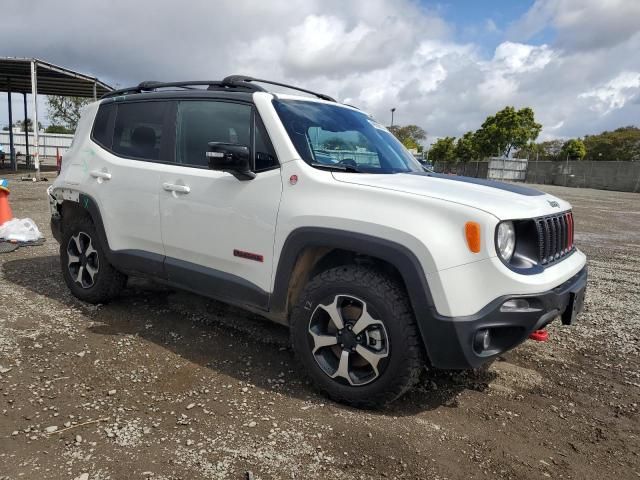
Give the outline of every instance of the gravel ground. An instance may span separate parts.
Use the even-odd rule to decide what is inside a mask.
[[[107,306],[88,306],[71,297],[61,278],[56,242],[50,237],[45,189],[48,184],[20,182],[11,176],[11,202],[16,217],[33,217],[48,238],[44,246],[23,248],[0,256],[0,479],[243,479],[251,471],[253,479],[396,478],[430,479],[497,478],[631,479],[640,477],[640,314],[640,195],[635,194],[539,186],[574,203],[577,245],[589,255],[590,278],[585,310],[577,326],[552,326],[548,343],[527,342],[482,370],[466,372],[426,371],[419,387],[383,411],[358,411],[326,400],[309,385],[287,346],[287,331],[252,315],[212,301],[133,279],[123,297]]]

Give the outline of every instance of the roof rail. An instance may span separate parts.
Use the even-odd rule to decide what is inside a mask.
[[[178,88],[191,89],[195,86],[207,86],[211,90],[232,90],[241,89],[251,91],[266,91],[258,85],[224,84],[223,82],[211,80],[203,80],[201,81],[160,82],[154,81],[144,81],[136,86],[112,91],[102,96],[101,99],[109,98],[124,95],[133,94],[156,90],[160,88]]]
[[[298,87],[282,83],[269,80],[253,78],[253,77],[242,75],[232,75],[223,79],[222,84],[243,85],[252,82],[256,82],[279,86],[299,91],[313,95],[321,99],[333,102],[337,102],[335,99],[327,95]]]
[[[253,82],[265,83],[272,85],[280,86],[310,94],[327,101],[336,102],[336,100],[327,95],[298,87],[278,82],[250,77],[243,75],[231,75],[220,81],[207,80],[197,81],[163,82],[153,81],[143,81],[136,86],[112,91],[107,93],[101,97],[101,99],[156,90],[162,88],[178,88],[191,89],[195,86],[207,86],[208,90],[236,91],[241,90],[252,92],[267,91],[262,87]]]

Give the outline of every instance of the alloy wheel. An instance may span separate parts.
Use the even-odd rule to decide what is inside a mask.
[[[389,352],[389,340],[384,324],[372,316],[365,301],[350,295],[336,295],[331,303],[318,305],[311,316],[309,324],[309,345],[315,360],[326,375],[342,383],[354,386],[365,385],[377,379],[385,369]]]
[[[68,243],[67,249],[68,261],[68,269],[72,279],[84,289],[90,288],[94,285],[95,277],[99,270],[99,259],[97,250],[93,247],[91,238],[86,232],[80,232],[71,237]]]

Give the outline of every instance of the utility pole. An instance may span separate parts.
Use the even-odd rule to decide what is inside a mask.
[[[37,64],[35,60],[32,60],[31,65],[31,79],[32,91],[33,113],[33,122],[34,144],[34,162],[36,179],[40,181],[40,170],[39,147],[38,113],[37,104]]]
[[[29,156],[29,135],[27,125],[28,112],[27,107],[27,93],[23,92],[24,117],[25,135],[25,149],[26,151],[25,160],[28,166],[30,154]]]
[[[11,90],[11,86],[10,79],[7,79],[8,89],[7,94],[9,122],[9,136],[10,140],[9,155],[11,167],[15,170],[17,166],[17,162],[15,154],[15,150],[13,132],[13,118],[12,113]]]

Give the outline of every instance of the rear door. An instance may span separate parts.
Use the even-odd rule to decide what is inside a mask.
[[[169,157],[171,153],[166,146],[172,143],[173,127],[173,103],[166,101],[142,101],[138,102],[107,103],[100,106],[92,132],[92,143],[81,153],[84,164],[82,171],[86,178],[82,183],[85,190],[98,204],[110,249],[116,251],[117,260],[126,264],[118,266],[160,275],[163,271],[164,250],[160,226],[159,203],[162,190],[158,188],[159,180],[159,168]]]
[[[175,164],[164,166],[160,179],[163,190],[160,200],[162,238],[166,255],[165,267],[169,280],[203,294],[237,303],[266,307],[270,287],[276,220],[282,189],[280,170],[274,150],[253,106],[247,103],[207,100],[181,100],[177,104],[175,151]],[[251,149],[256,177],[251,180],[239,180],[229,173],[209,170],[206,155],[209,142],[224,142],[245,145]]]

